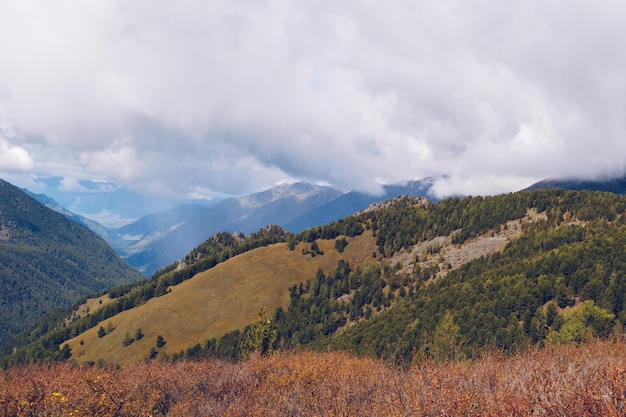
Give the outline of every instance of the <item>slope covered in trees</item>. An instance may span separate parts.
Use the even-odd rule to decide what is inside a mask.
[[[106,243],[87,228],[46,207],[16,187],[0,179],[0,306],[0,345],[19,332],[24,330],[45,313],[59,307],[68,307],[76,300],[86,295],[117,285],[138,281],[143,277],[115,253]]]
[[[102,308],[102,312],[136,294],[158,295],[169,287],[251,248],[282,241],[287,243],[284,248],[295,256],[323,257],[328,250],[339,252],[351,247],[350,238],[366,231],[376,245],[359,259],[349,256],[339,261],[334,269],[321,271],[284,290],[290,301],[276,310],[261,310],[256,321],[221,336],[199,341],[179,351],[172,342],[154,352],[146,350],[144,358],[178,359],[210,356],[233,359],[245,357],[252,351],[268,352],[299,347],[341,349],[389,359],[398,363],[409,363],[417,357],[431,357],[436,360],[475,357],[492,348],[513,352],[551,340],[580,342],[618,332],[624,319],[624,295],[626,291],[626,197],[607,193],[540,190],[489,197],[452,198],[433,204],[421,198],[403,197],[385,202],[362,212],[330,224],[306,230],[297,235],[286,233],[279,228],[267,228],[253,239],[229,234],[216,235],[195,250],[181,263],[166,268],[142,286],[125,290],[118,294],[119,301]],[[465,262],[454,265],[444,262],[446,253],[492,236],[507,236],[509,243],[496,253],[476,253]],[[97,328],[97,313],[71,324],[75,329],[53,340],[58,346],[87,327]],[[138,302],[128,303],[128,309],[145,301]],[[418,246],[427,247],[423,252],[414,251]]]
[[[356,268],[342,262],[332,274],[319,273],[308,281],[290,289],[291,302],[287,309],[277,309],[268,321],[262,319],[240,332],[233,332],[175,357],[203,355],[236,358],[244,354],[251,338],[265,338],[257,345],[267,351],[303,346],[319,349],[335,348],[400,361],[411,361],[417,355],[443,359],[475,357],[486,349],[496,348],[511,352],[550,340],[581,342],[618,331],[625,317],[624,302],[626,291],[626,198],[611,194],[552,190],[520,193],[484,198],[450,199],[431,205],[408,198],[403,198],[358,215],[356,219],[376,234],[379,252],[388,257],[439,235],[450,235],[455,246],[482,235],[496,233],[516,221],[522,229],[521,237],[511,240],[503,251],[473,260],[435,280],[427,270],[415,268],[408,274],[409,266],[385,261]],[[533,222],[526,217],[529,212],[543,213]],[[321,234],[333,229],[331,225],[311,232]],[[271,323],[261,333],[258,327],[264,323]]]

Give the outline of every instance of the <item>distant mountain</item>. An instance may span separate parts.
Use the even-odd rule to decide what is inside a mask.
[[[626,176],[624,177],[595,180],[577,179],[573,178],[556,180],[543,180],[532,185],[525,190],[530,190],[554,188],[559,188],[578,191],[585,190],[611,192],[617,194],[626,194]]]
[[[60,204],[54,199],[44,194],[36,194],[24,189],[21,190],[25,192],[47,207],[88,228],[106,241],[116,250],[120,249],[126,246],[125,242],[115,233],[111,231],[101,224],[84,216],[77,214],[69,210]]]
[[[71,211],[82,215],[94,220],[110,229],[120,227],[149,214],[165,210],[179,204],[191,204],[199,201],[186,199],[173,199],[169,196],[140,194],[117,183],[105,181],[80,180],[60,177],[50,177],[44,178],[40,177],[34,180],[36,188],[42,193],[52,198],[62,206]],[[215,201],[200,200],[208,205],[213,205]]]
[[[403,195],[424,196],[436,201],[431,189],[435,178],[426,178],[418,181],[409,181],[403,184],[385,185],[382,194],[374,195],[357,192],[344,193],[331,187],[314,185],[306,182],[279,185],[268,190],[243,197],[227,199],[211,207],[199,205],[181,205],[166,211],[146,216],[135,222],[114,230],[118,237],[125,241],[127,245],[115,246],[126,260],[147,275],[181,258],[213,234],[221,231],[251,233],[270,224],[279,225],[292,232],[298,232],[311,227],[332,222],[366,208],[373,203]]]
[[[243,197],[226,199],[213,206],[197,204],[182,204],[165,211],[147,215],[134,222],[116,229],[108,229],[96,222],[67,210],[53,199],[42,194],[31,194],[45,205],[86,226],[103,238],[128,262],[147,275],[179,259],[214,233],[221,231],[251,233],[270,224],[279,225],[292,232],[299,232],[308,228],[332,222],[366,208],[373,203],[403,195],[422,196],[437,200],[431,190],[435,178],[427,178],[402,184],[385,185],[380,196],[353,191],[345,193],[330,187],[314,185],[306,182],[279,185],[264,191]]]
[[[43,314],[57,307],[68,307],[76,300],[86,295],[118,285],[130,283],[142,279],[142,275],[121,259],[107,243],[84,226],[45,206],[18,188],[0,179],[0,307],[0,346],[10,337],[24,330]]]
[[[384,193],[380,195],[375,195],[353,191],[342,195],[326,204],[309,211],[303,215],[283,225],[288,230],[294,232],[298,232],[315,226],[329,223],[352,214],[360,210],[367,208],[371,204],[403,195],[418,196],[424,196],[434,201],[438,200],[431,189],[435,181],[434,178],[429,177],[421,180],[412,181],[402,184],[387,185],[383,186]]]
[[[227,199],[211,207],[196,205],[181,205],[166,211],[146,216],[135,222],[113,231],[128,244],[120,252],[126,260],[147,275],[181,258],[214,233],[222,231],[251,233],[269,224],[283,225],[339,197],[343,193],[330,187],[302,183],[279,185],[268,190],[240,198]]]

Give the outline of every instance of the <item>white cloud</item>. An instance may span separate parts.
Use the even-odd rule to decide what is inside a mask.
[[[103,210],[97,213],[89,213],[88,218],[97,222],[106,227],[111,228],[118,228],[133,222],[138,219],[124,217],[120,213],[108,210]]]
[[[64,177],[60,182],[59,189],[63,191],[72,192],[88,192],[88,189],[80,184],[78,179],[73,177]]]
[[[25,172],[33,168],[34,162],[27,150],[22,147],[12,145],[7,139],[0,135],[0,172]]]
[[[620,41],[626,37],[626,4],[615,0],[593,2],[557,0],[549,3],[533,0],[519,3],[444,1],[351,2],[270,0],[262,1],[111,1],[55,2],[11,0],[0,3],[0,119],[19,134],[0,141],[0,166],[77,179],[101,178],[125,184],[134,189],[183,196],[243,194],[265,188],[285,178],[326,182],[341,188],[378,189],[376,184],[449,173],[445,189],[467,193],[499,192],[544,177],[579,175],[591,176],[624,172],[626,116],[626,58]]]

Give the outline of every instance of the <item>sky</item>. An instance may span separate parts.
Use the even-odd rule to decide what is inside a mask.
[[[48,178],[56,178],[57,191],[85,191],[82,181],[101,184],[100,193],[118,187],[142,196],[212,200],[259,191],[280,183],[304,180],[345,190],[379,192],[381,184],[445,175],[434,186],[438,194],[492,194],[520,190],[541,179],[571,177],[593,178],[624,175],[626,163],[626,1],[532,0],[519,2],[456,0],[335,1],[319,0],[177,0],[0,0],[0,178],[36,192],[50,192]]]

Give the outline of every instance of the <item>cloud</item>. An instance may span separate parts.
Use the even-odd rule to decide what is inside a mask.
[[[89,213],[89,219],[93,220],[106,227],[111,228],[118,228],[133,222],[138,219],[124,217],[120,213],[108,210],[103,210],[96,213]]]
[[[60,182],[59,189],[63,191],[70,192],[88,192],[88,189],[80,184],[78,179],[71,177],[64,177]]]
[[[34,162],[27,150],[22,147],[12,145],[0,132],[0,172],[24,172],[33,168]]]
[[[0,3],[0,119],[18,134],[0,141],[0,165],[81,180],[98,178],[124,184],[138,191],[181,196],[243,195],[285,180],[305,179],[344,188],[377,191],[379,184],[439,174],[450,175],[440,189],[463,193],[490,193],[508,191],[546,177],[607,175],[624,172],[626,149],[623,133],[626,129],[626,58],[620,41],[626,37],[626,5],[616,0],[541,2],[537,0],[505,5],[498,2],[449,0],[438,2],[400,0],[394,3],[267,0],[263,1],[113,1],[55,2],[13,0]]]

